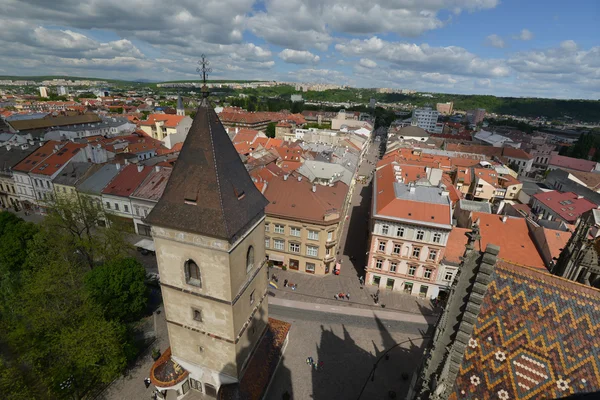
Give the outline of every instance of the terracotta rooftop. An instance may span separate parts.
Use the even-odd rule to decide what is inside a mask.
[[[410,192],[410,188],[406,185],[397,182],[394,169],[392,164],[389,164],[375,172],[374,196],[373,215],[383,216],[390,218],[398,218],[416,223],[420,223],[450,226],[451,222],[451,214],[450,199],[442,194],[442,189],[435,187],[416,186],[414,194]]]
[[[158,172],[155,166],[152,171],[131,195],[131,197],[143,199],[156,202],[161,198],[172,171],[172,168],[161,168],[160,166]]]
[[[566,192],[562,193],[558,191],[550,191],[536,194],[531,196],[560,216],[565,221],[569,223],[575,223],[581,214],[592,209],[599,208],[596,204],[572,192]]]
[[[470,229],[454,227],[450,233],[447,242],[446,247],[444,251],[444,262],[450,264],[454,265],[458,265],[462,262],[461,258],[465,254],[466,245],[469,239],[467,233],[472,231]]]
[[[498,261],[492,275],[471,335],[468,341],[450,399],[454,400],[495,399],[552,399],[565,398],[578,393],[600,392],[600,344],[598,340],[600,333],[600,291],[538,270]],[[598,397],[591,395],[589,399]]]
[[[13,171],[28,172],[34,169],[39,163],[52,154],[55,149],[55,146],[61,143],[57,141],[47,141],[44,145],[40,147],[36,150],[31,153],[12,168]]]
[[[600,190],[600,172],[583,172],[583,171],[564,169],[569,173],[582,182],[585,186],[594,191]]]
[[[253,143],[257,136],[260,132],[256,130],[243,128],[239,130],[237,134],[234,136],[232,141],[234,144],[243,143]]]
[[[265,191],[265,196],[270,202],[266,209],[267,214],[301,221],[305,221],[322,224],[328,216],[334,221],[339,219],[341,214],[344,201],[348,191],[348,186],[342,182],[338,181],[332,186],[315,185],[316,191],[312,192],[313,186],[307,179],[302,177],[300,181],[295,177],[290,177],[286,180],[280,177],[277,177],[270,180]]]
[[[129,197],[139,186],[149,174],[153,171],[153,167],[149,166],[145,166],[130,164],[120,170],[120,171],[107,185],[102,191],[102,194],[125,197]]]
[[[552,155],[549,161],[549,165],[557,167],[570,169],[587,172],[590,172],[595,170],[597,164],[596,162],[587,160],[558,155]]]
[[[509,262],[541,269],[546,270],[545,265],[533,241],[530,236],[529,229],[525,219],[521,218],[476,212],[472,212],[472,222],[479,221],[479,225],[481,238],[477,243],[479,251],[484,251],[488,244],[493,244],[500,247],[500,252],[498,257]],[[502,218],[506,218],[505,222]]]
[[[149,114],[147,120],[140,121],[140,125],[145,126],[153,126],[157,122],[164,122],[164,127],[169,128],[176,128],[179,123],[186,117],[184,116],[175,115],[171,114]]]

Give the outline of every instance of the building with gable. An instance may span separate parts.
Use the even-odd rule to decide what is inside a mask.
[[[161,114],[150,114],[146,120],[140,122],[140,128],[144,133],[153,138],[162,141],[165,146],[170,149],[176,144],[184,141],[191,126],[192,120],[190,117],[183,115]]]

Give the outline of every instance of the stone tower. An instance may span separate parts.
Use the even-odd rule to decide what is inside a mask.
[[[178,94],[177,105],[176,111],[176,115],[181,116],[185,116],[185,111],[182,99],[180,94]]]
[[[222,387],[240,382],[253,353],[269,329],[267,298],[267,267],[265,263],[264,209],[268,202],[254,185],[218,117],[207,98],[208,92],[204,95],[163,195],[146,220],[152,227],[170,343],[170,347],[152,369],[151,380],[164,396],[170,390],[176,390],[178,398],[194,388],[209,397],[216,397]]]

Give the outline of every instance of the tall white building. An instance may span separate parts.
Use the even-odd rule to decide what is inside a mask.
[[[68,93],[68,89],[64,86],[59,86],[57,89],[57,94],[60,96],[66,96],[70,93]]]
[[[40,97],[44,98],[48,98],[49,96],[48,92],[48,88],[44,86],[40,86],[42,87],[39,87],[40,95]]]
[[[443,124],[438,124],[438,117],[440,113],[436,110],[434,110],[430,107],[425,107],[423,108],[418,108],[413,111],[412,125],[417,126],[431,133],[442,133],[443,128]]]

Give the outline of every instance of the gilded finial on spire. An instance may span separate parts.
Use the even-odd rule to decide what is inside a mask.
[[[197,67],[196,71],[201,75],[203,83],[202,92],[202,94],[204,98],[208,97],[209,91],[206,83],[207,81],[207,74],[212,72],[212,68],[209,67],[210,63],[206,58],[207,57],[203,54],[202,53],[201,58],[198,62],[199,67]]]

